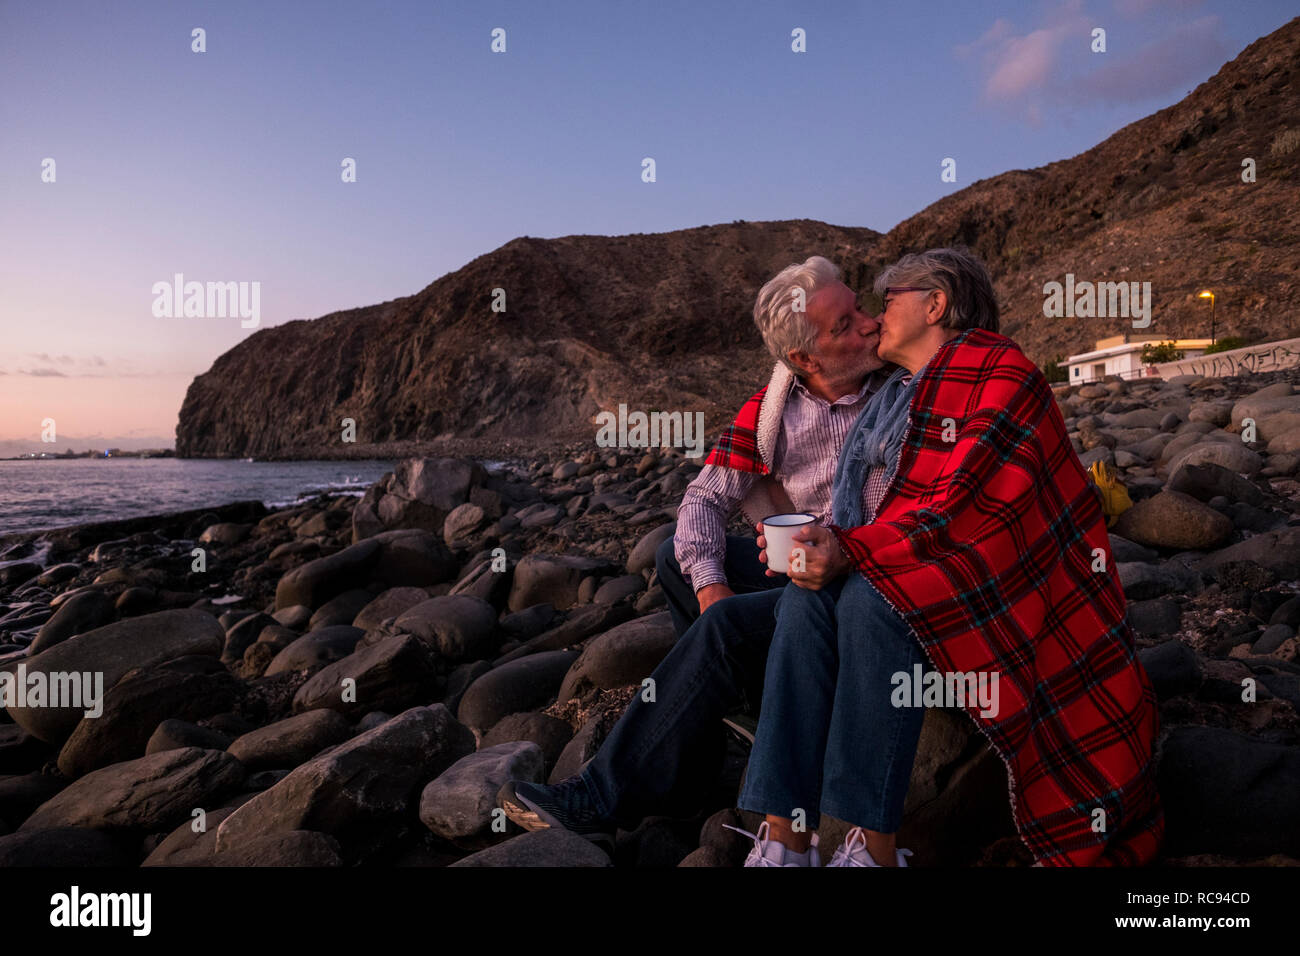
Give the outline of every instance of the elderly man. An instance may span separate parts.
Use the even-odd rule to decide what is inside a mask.
[[[895,840],[922,719],[917,694],[897,694],[899,676],[911,680],[919,647],[942,674],[975,678],[994,689],[991,699],[940,701],[965,708],[1007,766],[1016,828],[1039,864],[1068,866],[1149,863],[1164,831],[1152,756],[1159,721],[1151,683],[1137,660],[1101,508],[1074,452],[1045,378],[1011,340],[997,334],[998,311],[987,271],[973,256],[947,248],[904,258],[876,279],[884,304],[879,355],[900,365],[847,435],[833,485],[833,523],[795,536],[806,560],[779,599],[756,740],[739,806],[767,815],[746,866],[805,865],[811,835],[792,821],[816,828],[819,810],[855,824],[831,866],[906,866]],[[885,486],[862,507],[862,486]]]
[[[775,626],[774,609],[786,579],[767,578],[754,539],[725,535],[726,522],[739,509],[754,523],[777,511],[801,510],[829,521],[832,479],[844,435],[888,374],[876,354],[878,322],[856,306],[854,293],[839,280],[839,270],[824,257],[789,266],[762,287],[754,308],[754,320],[777,363],[768,384],[747,402],[683,497],[676,536],[661,547],[656,564],[680,639],[654,672],[655,700],[634,699],[588,766],[579,774],[554,786],[509,781],[498,796],[506,815],[528,829],[561,826],[603,843],[618,826],[631,830],[646,814],[698,810],[700,786],[716,778],[723,744],[721,718],[741,704],[756,705],[761,691],[767,651]]]

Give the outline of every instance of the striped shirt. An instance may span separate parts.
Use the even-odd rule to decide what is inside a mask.
[[[884,382],[884,376],[872,373],[857,393],[843,396],[831,403],[811,392],[798,380],[793,386],[783,409],[781,434],[773,451],[772,471],[798,511],[814,514],[823,527],[831,522],[832,481],[843,441],[869,397]],[[753,473],[706,465],[686,490],[677,517],[675,557],[696,591],[711,584],[725,583],[726,524],[759,476]],[[872,517],[885,490],[884,469],[871,469],[863,490],[863,514]]]

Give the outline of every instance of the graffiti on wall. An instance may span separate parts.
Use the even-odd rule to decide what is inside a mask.
[[[1163,363],[1158,367],[1162,377],[1183,374],[1197,374],[1210,377],[1222,377],[1245,373],[1265,372],[1300,366],[1300,338],[1297,338],[1187,359],[1171,363]]]

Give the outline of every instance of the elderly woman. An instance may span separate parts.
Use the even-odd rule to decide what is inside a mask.
[[[1021,837],[1040,865],[1142,864],[1154,857],[1164,830],[1151,759],[1158,717],[1151,684],[1137,660],[1100,506],[1072,449],[1046,380],[1011,340],[998,334],[998,308],[986,269],[967,253],[944,249],[905,257],[878,277],[875,290],[884,298],[879,356],[900,366],[847,434],[833,485],[833,522],[797,535],[791,577],[778,602],[756,740],[739,806],[766,816],[746,865],[817,865],[814,830],[822,811],[856,825],[830,866],[904,866],[908,852],[894,845],[924,713],[913,693],[899,694],[900,675],[911,681],[928,661],[944,675],[973,677],[996,688],[995,701],[959,700],[1009,769],[1014,819]]]

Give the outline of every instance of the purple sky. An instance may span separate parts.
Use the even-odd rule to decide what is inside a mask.
[[[170,443],[186,386],[251,331],[236,317],[155,317],[153,285],[181,273],[190,281],[259,282],[261,327],[404,296],[515,237],[656,232],[722,222],[806,217],[885,230],[944,195],[982,178],[1077,155],[1131,122],[1179,100],[1252,42],[1290,19],[1293,1],[1084,0],[995,4],[916,1],[882,13],[865,4],[650,4],[416,3],[104,3],[0,4],[0,210],[6,227],[0,240],[0,438],[38,442],[43,418],[56,420],[59,450],[94,436],[122,445]],[[944,157],[957,159],[957,183],[939,181]],[[655,158],[657,182],[641,182],[642,158]],[[344,157],[356,159],[357,182],[340,181]],[[1095,27],[1106,29],[1106,53],[1090,51]],[[206,30],[206,53],[191,51],[195,27]],[[490,50],[496,27],[506,29],[506,52]],[[806,53],[790,50],[795,28],[806,31]],[[46,159],[54,159],[55,182],[41,181]]]

